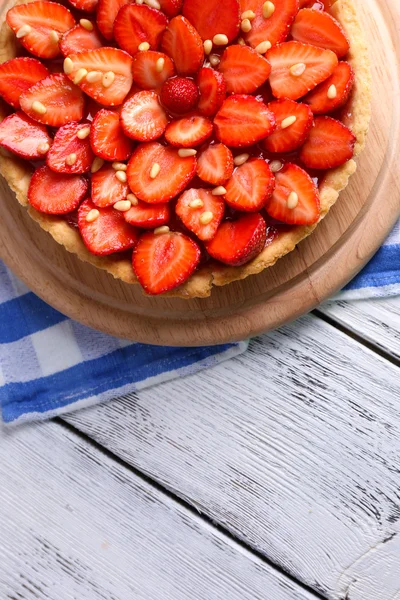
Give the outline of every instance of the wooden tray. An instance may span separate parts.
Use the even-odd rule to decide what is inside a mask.
[[[281,325],[310,310],[339,289],[357,273],[381,244],[400,214],[399,79],[399,41],[396,26],[400,18],[399,0],[356,0],[369,45],[373,72],[373,112],[367,147],[358,160],[358,170],[336,204],[314,233],[274,266],[260,274],[221,288],[214,288],[210,298],[187,301],[176,299],[150,298],[143,295],[139,287],[119,282],[65,251],[29,217],[25,209],[19,206],[4,180],[0,180],[0,192],[3,198],[0,228],[0,257],[36,294],[65,314],[89,326],[120,337],[153,344],[190,346],[221,343],[241,339]],[[13,0],[8,0],[0,10],[3,15]]]

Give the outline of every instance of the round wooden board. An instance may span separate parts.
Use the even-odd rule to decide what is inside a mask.
[[[220,288],[215,287],[210,298],[186,301],[172,298],[152,298],[144,296],[138,285],[126,285],[68,253],[35,223],[17,202],[5,181],[1,178],[2,216],[0,227],[0,257],[36,294],[65,314],[87,325],[119,337],[152,344],[194,346],[240,340],[278,326],[310,310],[339,289],[357,273],[381,244],[400,214],[399,91],[399,41],[396,26],[400,18],[399,0],[357,0],[357,7],[369,45],[373,74],[373,100],[371,125],[366,149],[358,159],[358,170],[328,215],[309,238],[300,243],[296,250],[262,273]],[[0,11],[3,15],[13,1],[8,0]]]

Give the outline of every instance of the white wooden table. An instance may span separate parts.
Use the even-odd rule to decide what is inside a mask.
[[[318,598],[349,600],[400,600],[400,298],[389,300],[330,304],[288,326],[253,340],[247,353],[207,371],[45,424],[0,433],[0,600],[310,600]]]

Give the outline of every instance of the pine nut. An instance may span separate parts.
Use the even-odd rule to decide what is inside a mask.
[[[90,127],[83,127],[85,128],[80,129],[77,134],[78,139],[83,140],[85,139],[90,135],[91,129]]]
[[[91,209],[87,215],[86,216],[86,221],[90,223],[91,222],[95,221],[100,215],[100,214],[99,210],[95,209]]]
[[[64,73],[68,75],[71,74],[74,69],[74,64],[72,60],[68,57],[66,57],[64,61],[63,66]]]
[[[133,193],[129,193],[126,199],[130,202],[132,206],[137,206],[139,202],[137,198]]]
[[[33,111],[41,115],[43,115],[47,113],[47,109],[42,103],[38,101],[34,101],[31,107]]]
[[[285,129],[292,125],[296,122],[297,119],[296,116],[292,115],[282,120],[281,125],[281,129]]]
[[[223,46],[228,44],[228,37],[224,34],[216,34],[213,38],[213,43],[218,46]]]
[[[331,85],[328,90],[327,95],[328,99],[335,99],[337,96],[337,89],[335,85]]]
[[[136,4],[138,4],[142,5],[144,1],[145,0],[136,0]]]
[[[103,75],[101,72],[97,71],[90,71],[86,77],[86,81],[89,83],[95,83],[103,79]]]
[[[148,5],[149,7],[154,8],[160,10],[161,6],[158,0],[144,0],[144,3]]]
[[[160,73],[163,71],[165,63],[165,59],[162,57],[160,57],[156,62],[156,71]]]
[[[212,55],[209,57],[209,61],[212,66],[218,66],[220,62],[220,57],[217,55]]]
[[[203,42],[204,51],[206,55],[208,55],[210,54],[212,50],[213,44],[212,40],[208,39]]]
[[[193,149],[189,149],[183,148],[185,149],[179,149],[178,152],[179,157],[183,158],[193,156],[197,154],[197,150]]]
[[[252,20],[256,17],[256,14],[251,10],[245,10],[241,15],[241,20],[248,19],[251,21]]]
[[[222,186],[218,186],[212,190],[212,195],[213,195],[217,196],[226,194],[226,189]]]
[[[292,65],[290,68],[290,72],[292,75],[297,77],[302,75],[306,69],[306,65],[303,63],[299,63]]]
[[[290,209],[295,209],[298,204],[298,196],[296,192],[292,191],[289,195],[287,199],[287,207]]]
[[[76,86],[77,85],[82,82],[85,78],[87,76],[88,72],[85,68],[80,68],[75,75],[73,82]]]
[[[110,72],[105,73],[102,79],[102,83],[103,87],[108,88],[112,85],[115,79],[115,73],[112,71],[108,71]]]
[[[73,166],[77,161],[77,157],[76,153],[70,153],[72,154],[68,155],[65,161],[66,165],[69,166]]]
[[[255,51],[260,54],[264,54],[271,48],[271,44],[269,41],[265,41],[260,43],[255,47]]]
[[[155,179],[159,173],[160,171],[160,166],[158,163],[154,163],[150,171],[150,177],[151,179]]]
[[[168,226],[162,226],[155,228],[153,233],[156,235],[167,233],[171,230],[170,229]]]
[[[269,166],[272,172],[275,173],[281,170],[283,166],[283,164],[281,161],[277,160],[274,160],[269,163]]]
[[[150,44],[147,42],[143,42],[139,44],[138,49],[140,51],[148,51],[150,48]]]
[[[20,39],[24,37],[29,34],[32,30],[31,26],[26,24],[27,25],[23,25],[17,32],[16,35],[17,39]]]
[[[52,30],[49,35],[50,39],[53,43],[58,43],[59,41],[59,35],[57,31],[53,30]]]
[[[117,171],[126,171],[127,169],[127,165],[123,163],[119,162],[115,162],[113,163],[112,164],[112,168]]]
[[[237,43],[242,46],[245,46],[246,44],[245,40],[244,39],[240,37],[239,39],[238,37]]]
[[[263,13],[263,17],[267,19],[271,17],[275,11],[275,5],[270,0],[266,0],[268,1],[264,2],[262,11]]]
[[[244,164],[249,158],[250,155],[246,153],[244,153],[239,155],[234,158],[234,162],[235,166],[240,166]]]
[[[91,173],[95,173],[101,169],[104,164],[105,161],[99,157],[95,157],[94,161],[93,161],[91,169]]]
[[[213,217],[213,213],[210,211],[206,211],[201,214],[199,219],[201,224],[203,225],[207,225],[212,221]]]
[[[125,171],[119,170],[115,173],[116,178],[122,183],[126,183],[127,181],[127,176]]]
[[[250,31],[253,28],[249,19],[245,19],[241,21],[241,30],[246,33]]]
[[[189,207],[194,209],[201,208],[205,205],[204,204],[203,201],[199,198],[193,200],[189,203]]]
[[[94,27],[91,21],[87,20],[89,19],[82,18],[81,20],[80,18],[80,24],[85,30],[89,31],[93,31]]]
[[[132,206],[130,201],[128,200],[123,200],[115,203],[113,206],[114,209],[120,212],[127,212],[131,207]]]
[[[37,148],[37,152],[42,155],[46,155],[50,148],[50,145],[47,143],[40,143]]]

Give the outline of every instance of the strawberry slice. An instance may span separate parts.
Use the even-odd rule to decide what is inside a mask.
[[[52,170],[59,173],[74,174],[82,174],[90,171],[94,158],[93,152],[91,148],[89,138],[81,139],[77,136],[79,132],[86,129],[90,126],[88,122],[84,123],[74,123],[68,124],[60,128],[55,135],[53,144],[46,157],[47,166]]]
[[[268,164],[263,159],[255,158],[236,168],[232,176],[226,185],[226,190],[225,199],[228,205],[237,210],[249,212],[257,212],[263,207],[275,188],[275,178]]]
[[[122,161],[126,160],[131,156],[133,149],[133,144],[131,140],[125,136],[124,132],[121,125],[118,113],[104,109],[102,109],[96,115],[91,126],[90,139],[91,146],[95,154],[105,160],[112,161]]]
[[[36,170],[31,179],[28,194],[28,199],[31,206],[42,213],[49,214],[66,214],[75,210],[86,195],[88,191],[88,183],[86,179],[79,175],[70,175],[55,173],[45,165]]]
[[[240,147],[249,146],[261,140],[271,134],[275,127],[275,118],[273,114],[264,103],[251,96],[245,95],[233,95],[226,99],[214,120],[216,135],[219,140],[228,146],[235,147]]]
[[[98,3],[98,0],[68,0],[71,5],[78,10],[91,13],[95,11],[97,7]]]
[[[202,65],[204,58],[204,50],[201,38],[196,30],[188,20],[180,15],[171,20],[166,29],[163,35],[161,45],[162,49],[174,62],[178,74],[183,75],[192,75],[196,73]]]
[[[300,152],[300,158],[306,167],[312,169],[326,169],[338,167],[348,161],[353,157],[356,138],[352,132],[341,122],[330,117],[324,116],[320,116],[315,119],[314,125],[306,142]]]
[[[132,73],[134,82],[141,88],[145,90],[158,89],[161,87],[166,80],[175,75],[175,70],[173,62],[171,60],[165,53],[150,51],[138,52],[133,59]],[[162,63],[162,67],[160,71],[160,63]]]
[[[266,239],[266,224],[262,216],[258,213],[241,215],[236,221],[226,221],[222,223],[213,239],[205,244],[207,252],[215,259],[225,264],[233,266],[240,266],[248,262],[257,256],[261,252],[264,247]]]
[[[83,116],[85,100],[81,91],[77,86],[70,82],[64,74],[52,74],[37,83],[31,87],[20,96],[21,109],[33,119],[43,124],[53,127],[60,127],[74,121],[80,121]]]
[[[181,10],[183,2],[183,0],[159,0],[162,12],[164,12],[167,16],[169,18],[175,17]]]
[[[16,109],[20,109],[20,96],[33,85],[45,78],[49,75],[47,68],[39,61],[33,58],[19,57],[0,64],[0,94],[4,100]]]
[[[49,135],[45,126],[39,124],[31,119],[22,112],[18,112],[12,114],[4,119],[0,124],[0,145],[4,148],[25,159],[30,160],[42,159],[47,149],[51,146],[52,140]]]
[[[142,91],[137,93],[124,104],[121,113],[121,121],[122,127],[126,135],[134,140],[143,141],[152,141],[160,137],[164,132],[168,123],[168,119],[164,110],[160,104],[158,95],[153,91]]]
[[[103,47],[98,49],[72,54],[65,61],[72,60],[72,72],[67,66],[68,72],[68,76],[71,81],[77,81],[83,92],[104,106],[117,106],[123,103],[132,86],[132,59],[130,55],[123,51],[115,48],[107,47]],[[91,81],[93,76],[97,77],[95,81]]]
[[[224,76],[226,83],[227,92],[237,94],[249,94],[253,92],[267,80],[271,71],[271,67],[268,61],[263,56],[247,46],[233,45],[225,49],[219,65],[219,70]]]
[[[173,146],[184,148],[191,148],[201,144],[212,135],[213,129],[213,125],[211,121],[205,117],[194,115],[195,116],[185,117],[170,123],[165,130],[165,138],[167,142]]]
[[[347,101],[353,86],[354,80],[354,71],[348,62],[339,62],[332,75],[324,82],[319,85],[304,98],[304,102],[308,104],[314,114],[325,114],[342,107]]]
[[[167,26],[168,21],[165,15],[160,11],[145,5],[133,4],[127,4],[121,8],[116,18],[114,26],[114,36],[119,46],[124,50],[133,56],[138,52],[138,46],[144,42],[148,42],[152,50],[157,50],[161,41],[161,37]]]
[[[209,145],[198,157],[197,166],[197,174],[199,178],[206,182],[216,186],[223,185],[232,175],[234,166],[232,153],[228,147],[221,143]]]
[[[337,55],[331,51],[295,41],[289,41],[272,48],[268,51],[267,56],[272,68],[269,80],[273,95],[277,98],[287,98],[296,100],[324,81],[332,74],[338,63]]]
[[[98,0],[97,11],[97,22],[99,30],[106,40],[111,41],[114,37],[114,23],[120,9],[127,4],[128,4],[129,0]]]
[[[268,107],[275,116],[276,122],[276,129],[269,137],[264,140],[264,146],[267,151],[274,153],[281,153],[290,152],[298,148],[305,142],[313,123],[313,115],[311,110],[307,105],[290,100],[279,100],[268,103]]]
[[[123,213],[125,220],[131,224],[146,229],[153,229],[168,223],[170,219],[170,205],[166,203],[158,204],[153,204],[151,205],[137,200],[137,204],[131,207],[128,211]]]
[[[204,241],[211,240],[214,236],[222,220],[224,214],[225,206],[224,200],[219,196],[214,196],[209,189],[188,189],[180,196],[176,205],[176,213],[180,218],[185,226],[197,236],[200,240]]]
[[[210,68],[204,67],[199,71],[197,78],[197,83],[200,94],[200,98],[198,104],[198,111],[204,116],[210,117],[215,115],[221,107],[226,97],[226,83],[223,75],[220,73]]]
[[[126,200],[129,190],[127,183],[120,182],[116,175],[116,171],[111,165],[107,164],[98,171],[92,174],[92,189],[91,193],[92,201],[97,207],[108,207],[113,205],[119,201]]]
[[[282,222],[295,225],[310,225],[315,223],[319,220],[320,214],[320,206],[318,190],[310,176],[302,169],[298,165],[287,163],[282,170],[275,174],[276,182],[275,189],[271,197],[267,202],[265,208],[266,212],[273,218]]]
[[[251,10],[256,14],[255,18],[251,20],[251,27],[250,31],[246,33],[241,33],[243,37],[248,44],[254,48],[259,44],[265,41],[269,41],[273,46],[284,41],[287,37],[294,19],[299,9],[299,0],[277,0],[273,2],[274,8],[274,12],[265,19],[263,11],[264,0],[240,0],[241,13]]]
[[[122,213],[112,208],[97,208],[89,198],[80,205],[78,213],[78,225],[83,241],[92,254],[102,256],[124,251],[134,247],[138,239],[138,234],[137,230],[125,221]],[[90,216],[88,222],[87,218],[90,212],[95,209],[99,214],[92,222]]]
[[[105,45],[99,31],[96,26],[92,22],[93,30],[89,31],[81,25],[79,24],[74,27],[65,34],[64,34],[60,43],[60,48],[61,52],[65,57],[71,54],[78,53],[84,51],[97,49]]]
[[[180,115],[189,112],[195,108],[199,99],[199,89],[192,79],[180,77],[174,77],[166,81],[162,87],[160,96],[162,104],[166,107],[169,112],[175,114]]]
[[[223,34],[227,36],[228,42],[232,42],[239,33],[240,17],[240,9],[238,0],[224,0],[220,3],[213,0],[184,0],[183,7],[183,14],[193,25],[199,33],[203,40],[210,39],[212,40],[215,35],[219,34]]]
[[[181,158],[176,149],[164,146],[156,142],[141,144],[134,152],[129,162],[127,173],[129,186],[133,193],[141,200],[153,204],[169,201],[181,192],[189,183],[196,173],[196,158],[193,156]]]
[[[147,294],[156,295],[170,291],[187,280],[195,270],[200,260],[201,251],[199,247],[193,240],[181,233],[175,232],[169,232],[161,234],[154,234],[149,232],[142,235],[133,253],[133,269],[140,283]]]
[[[7,12],[6,19],[8,24],[17,36],[21,44],[32,54],[41,58],[52,59],[60,54],[59,40],[57,38],[70,29],[75,25],[75,21],[70,11],[65,7],[57,3],[40,0],[26,4],[20,4],[12,8]],[[56,36],[51,32],[56,32]]]
[[[294,40],[333,51],[339,58],[347,54],[349,50],[349,42],[340,24],[336,19],[326,12],[318,11],[308,8],[304,8],[298,12],[291,29],[291,34]]]

